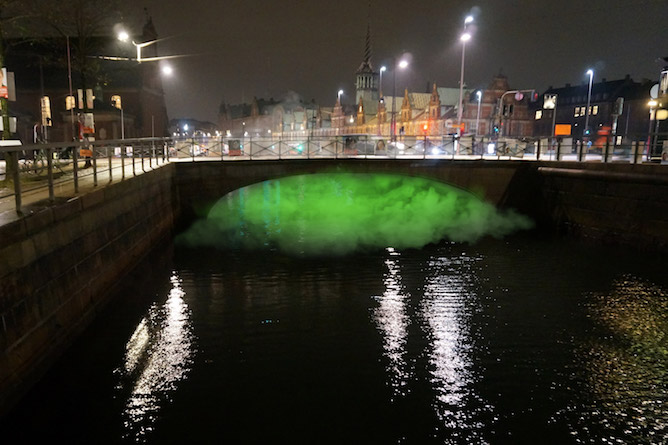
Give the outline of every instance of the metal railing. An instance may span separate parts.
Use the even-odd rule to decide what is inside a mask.
[[[464,160],[520,160],[635,163],[656,162],[668,163],[668,133],[633,137],[598,137],[589,139],[556,138],[464,137],[401,136],[393,143],[388,138],[366,135],[349,135],[322,137],[244,137],[148,138],[105,141],[43,144],[20,146],[0,146],[0,155],[4,156],[5,173],[0,159],[0,206],[13,198],[13,208],[20,216],[24,209],[23,197],[30,196],[33,202],[45,200],[52,204],[57,199],[55,191],[67,198],[80,193],[81,183],[90,188],[145,172],[168,162],[309,159],[437,159]]]
[[[167,162],[167,140],[158,138],[107,141],[59,143],[28,145],[0,145],[0,154],[4,160],[0,162],[0,187],[0,206],[13,198],[15,211],[21,216],[24,209],[24,197],[29,196],[33,202],[46,200],[51,203],[56,201],[56,190],[67,197],[80,193],[81,186],[96,187],[104,182],[112,182],[116,179],[123,179],[130,175],[134,176]]]

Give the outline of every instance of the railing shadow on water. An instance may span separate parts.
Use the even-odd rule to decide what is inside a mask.
[[[395,140],[388,137],[355,134],[319,137],[305,135],[301,137],[240,137],[150,138],[27,145],[0,145],[0,154],[5,160],[4,188],[0,187],[0,205],[6,208],[13,197],[12,210],[22,216],[25,206],[40,201],[50,203],[79,194],[82,186],[93,188],[145,172],[170,162],[228,161],[253,160],[272,161],[304,159],[416,159],[471,160],[505,160],[644,163],[668,163],[668,133],[632,136],[598,136],[590,138],[509,137],[463,136],[397,136]]]

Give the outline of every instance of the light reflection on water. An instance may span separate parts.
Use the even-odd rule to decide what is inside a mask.
[[[490,411],[491,407],[482,400],[473,387],[475,380],[475,373],[472,369],[475,340],[472,330],[471,317],[476,310],[477,298],[473,284],[477,279],[470,269],[476,259],[463,254],[459,257],[437,257],[428,262],[426,280],[421,308],[425,331],[430,341],[429,359],[431,382],[435,396],[433,408],[443,428],[453,434],[445,443],[487,443],[483,438],[483,432],[491,427],[479,419],[481,411]]]
[[[193,364],[194,349],[190,310],[184,300],[185,293],[182,289],[180,280],[175,273],[171,278],[172,288],[164,305],[153,304],[145,317],[138,325],[127,344],[122,368],[115,370],[120,376],[119,391],[125,393],[129,390],[123,413],[125,433],[125,437],[139,442],[144,441],[152,429],[161,408],[169,399],[171,393],[177,389],[179,382],[187,378]]]
[[[407,311],[408,297],[403,289],[399,265],[400,253],[391,248],[387,248],[390,257],[384,261],[388,271],[384,276],[385,293],[377,298],[379,305],[373,312],[375,323],[383,334],[383,342],[384,354],[388,360],[387,369],[388,384],[392,389],[393,399],[398,396],[405,396],[409,390],[408,383],[411,378],[411,372],[406,360],[406,353],[407,331],[410,320]]]
[[[615,282],[610,292],[593,294],[588,310],[601,335],[592,336],[590,341],[582,345],[580,355],[584,364],[583,379],[592,401],[582,407],[573,406],[569,408],[572,419],[572,433],[579,443],[600,443],[602,437],[608,443],[668,443],[668,294],[665,290],[632,277],[628,276]]]

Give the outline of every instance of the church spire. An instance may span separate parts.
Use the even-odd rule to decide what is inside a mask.
[[[369,15],[367,25],[367,30],[366,37],[364,57],[364,63],[370,66],[371,56],[372,52],[371,39],[370,16],[370,13]],[[371,7],[371,0],[369,3],[369,11]]]
[[[373,68],[371,64],[372,52],[372,43],[371,28],[370,24],[371,20],[371,0],[369,0],[369,6],[367,20],[367,26],[365,42],[364,55],[363,61],[358,69],[358,73],[363,72],[373,73]]]

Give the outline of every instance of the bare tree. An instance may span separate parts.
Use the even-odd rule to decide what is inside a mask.
[[[71,51],[71,60],[72,70],[79,75],[79,86],[83,91],[84,97],[83,103],[84,111],[87,111],[86,89],[96,84],[100,78],[100,61],[92,56],[100,53],[102,41],[101,37],[108,36],[112,33],[113,26],[122,20],[121,5],[120,0],[40,0],[38,4],[42,5],[39,19],[53,32],[64,40],[68,41]]]

